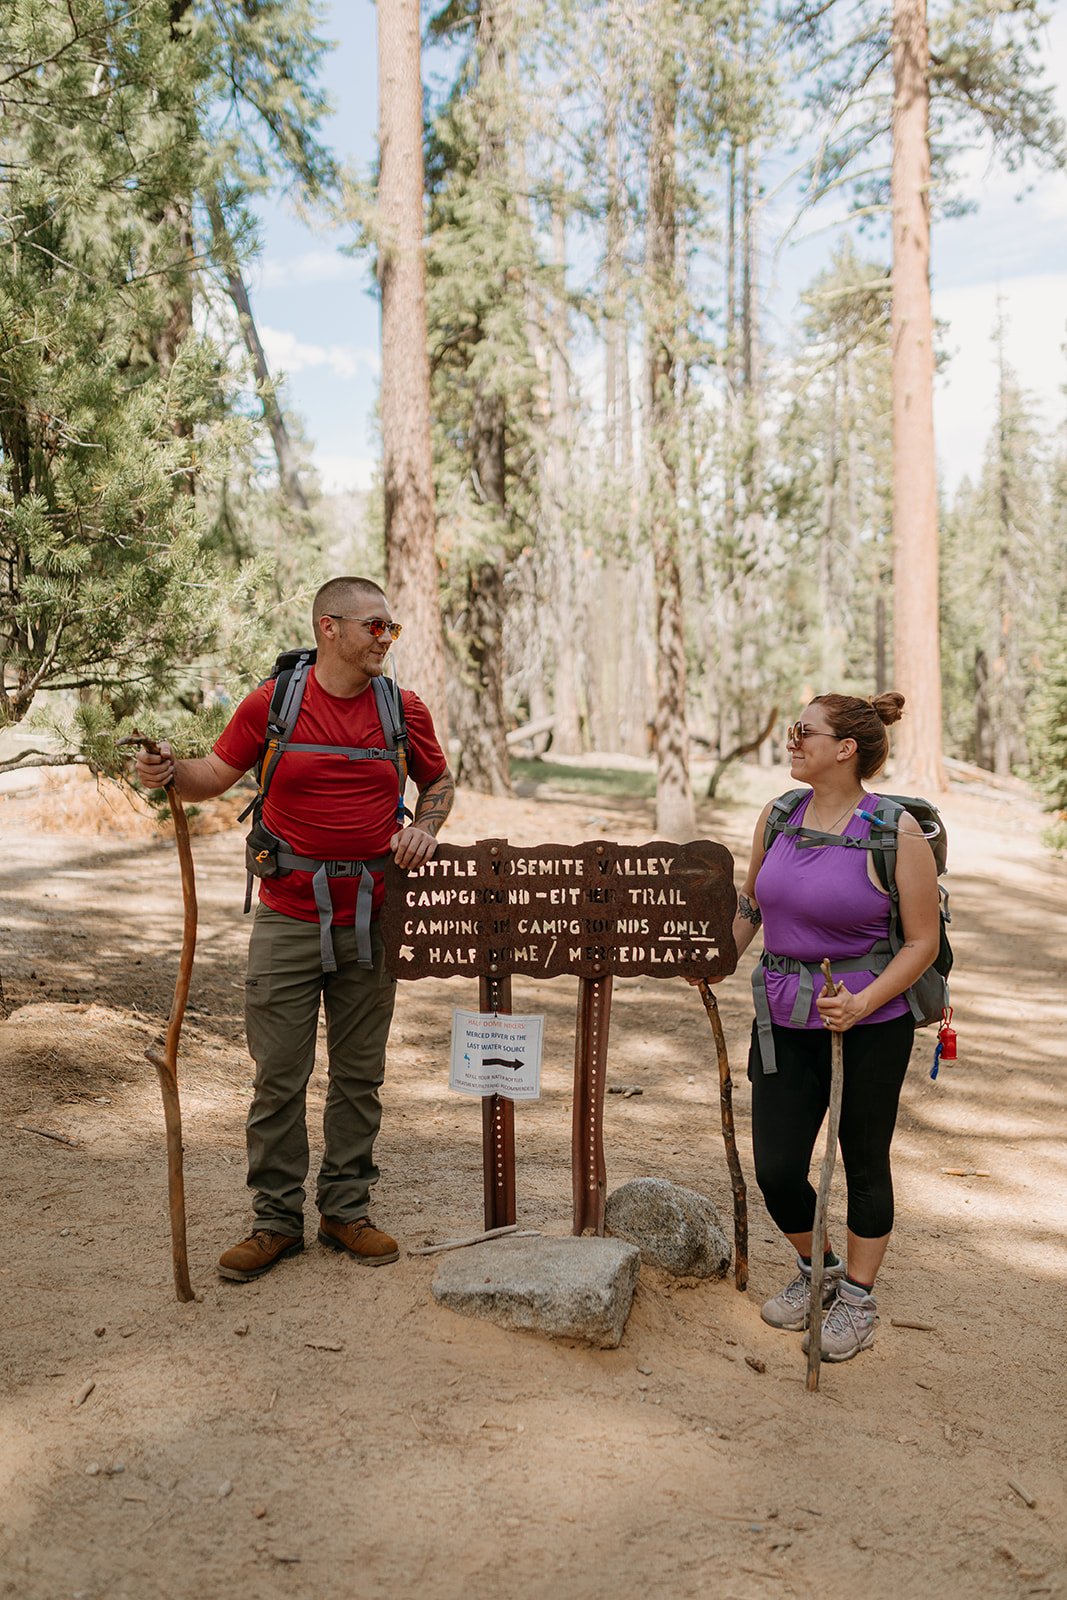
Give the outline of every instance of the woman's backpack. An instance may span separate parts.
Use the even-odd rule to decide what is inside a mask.
[[[796,838],[799,846],[835,845],[871,851],[877,875],[890,900],[889,941],[894,956],[904,943],[895,873],[899,819],[906,810],[919,824],[933,852],[939,880],[947,869],[947,831],[937,806],[922,798],[883,794],[872,812],[860,810],[856,813],[872,824],[868,840],[825,833],[799,825],[790,825],[788,819],[811,790],[798,787],[778,797],[772,805],[764,830],[765,852],[778,834]],[[949,1002],[947,978],[954,960],[946,929],[951,920],[947,888],[939,881],[940,938],[939,951],[933,963],[904,994],[917,1026],[941,1022]]]

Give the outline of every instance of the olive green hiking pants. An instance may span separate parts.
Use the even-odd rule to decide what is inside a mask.
[[[306,1120],[306,1088],[313,1069],[320,1002],[325,1010],[329,1079],[324,1112],[324,1154],[317,1181],[316,1200],[321,1213],[332,1220],[351,1221],[367,1214],[370,1188],[380,1177],[372,1153],[381,1118],[380,1088],[384,1078],[386,1046],[393,1012],[396,982],[384,973],[382,938],[376,924],[372,925],[373,969],[359,968],[353,927],[333,927],[337,972],[322,971],[319,924],[291,918],[259,905],[250,941],[246,990],[246,1027],[249,1050],[256,1064],[254,1094],[246,1125],[249,1188],[253,1189],[256,1226],[295,1236],[301,1235],[309,1154]]]

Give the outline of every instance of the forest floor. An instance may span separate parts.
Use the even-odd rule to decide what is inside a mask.
[[[719,992],[730,1051],[742,1156],[750,1180],[751,1286],[674,1280],[644,1267],[621,1347],[601,1352],[460,1318],[431,1299],[434,1259],[413,1257],[372,1272],[317,1246],[309,1207],[307,1252],[249,1286],[219,1281],[214,1259],[247,1230],[242,1133],[251,1073],[241,1037],[243,849],[227,812],[195,839],[201,936],[181,1064],[191,1269],[199,1301],[179,1305],[171,1281],[162,1121],[156,1077],[142,1056],[168,1009],[182,922],[175,850],[126,806],[52,774],[0,796],[0,969],[11,1017],[0,1025],[0,1303],[0,1594],[26,1600],[266,1600],[334,1594],[342,1600],[798,1596],[997,1597],[1067,1594],[1067,1461],[1062,1351],[1067,1324],[1065,994],[1067,870],[1041,847],[1042,814],[1026,794],[959,786],[948,799],[959,1062],[930,1081],[931,1032],[919,1034],[894,1144],[898,1226],[879,1286],[881,1325],[874,1348],[849,1364],[823,1368],[820,1393],[807,1393],[799,1338],[764,1326],[758,1307],[792,1272],[750,1179],[747,960]],[[473,983],[402,984],[390,1051],[374,1216],[409,1248],[483,1226],[479,1106],[447,1090],[451,1007],[477,1005]],[[641,1086],[641,1096],[606,1100],[608,1188],[642,1174],[669,1178],[710,1195],[730,1219],[714,1051],[699,996],[679,982],[616,983],[608,1081]],[[570,1233],[570,1113],[576,981],[514,982],[514,1010],[546,1013],[543,1099],[516,1108],[519,1225]],[[458,844],[498,835],[523,843],[649,839],[653,813],[642,794],[585,796],[557,788],[550,780],[511,802],[461,793],[447,837]],[[789,784],[784,772],[751,768],[732,776],[733,797],[702,807],[702,830],[743,857],[758,804]],[[308,1109],[316,1146],[325,1080],[317,1068]],[[840,1180],[832,1217],[843,1228]]]

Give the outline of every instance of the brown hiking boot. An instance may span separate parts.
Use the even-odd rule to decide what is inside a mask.
[[[237,1281],[249,1281],[269,1271],[282,1260],[303,1250],[303,1238],[257,1228],[251,1236],[225,1252],[219,1259],[218,1270],[222,1277]]]
[[[363,1217],[351,1222],[341,1222],[321,1216],[318,1234],[319,1242],[334,1250],[347,1252],[361,1263],[374,1266],[395,1262],[399,1257],[399,1248],[396,1240],[371,1224],[368,1218]]]

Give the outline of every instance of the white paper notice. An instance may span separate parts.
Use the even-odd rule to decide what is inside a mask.
[[[497,1094],[513,1100],[539,1099],[544,1015],[503,1015],[462,1011],[456,1008],[453,1013],[450,1088],[458,1092],[478,1096]]]

